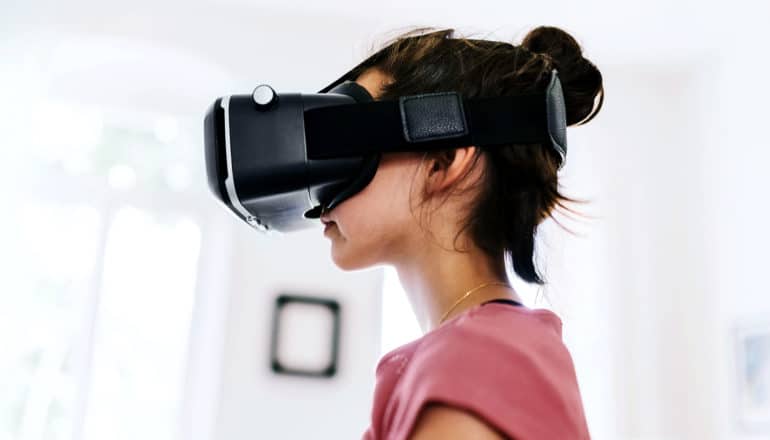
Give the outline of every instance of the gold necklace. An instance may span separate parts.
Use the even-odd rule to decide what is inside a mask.
[[[505,283],[495,282],[489,282],[478,286],[468,291],[457,301],[455,303],[442,317],[437,325],[440,325],[449,313],[463,300],[467,297],[473,292],[486,286],[495,284],[510,287],[512,287]]]

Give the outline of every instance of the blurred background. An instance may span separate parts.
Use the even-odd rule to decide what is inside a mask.
[[[553,309],[564,321],[564,339],[574,359],[589,426],[594,439],[770,439],[770,298],[766,284],[770,224],[767,127],[768,13],[764,2],[618,1],[474,2],[421,1],[359,2],[350,1],[140,0],[129,2],[0,0],[0,439],[232,439],[359,438],[369,424],[375,365],[383,354],[422,335],[395,274],[388,266],[346,273],[335,267],[321,226],[278,238],[261,236],[222,207],[207,190],[203,162],[203,115],[218,96],[250,92],[257,83],[268,83],[280,92],[313,93],[335,80],[395,32],[413,26],[453,27],[466,35],[517,43],[536,25],[559,26],[574,36],[604,75],[606,98],[602,111],[589,125],[568,129],[570,151],[560,179],[566,194],[592,201],[576,209],[595,218],[560,221],[578,234],[570,235],[550,220],[541,226],[538,247],[548,286],[537,290],[508,274],[529,307]],[[270,369],[271,326],[276,296],[284,292],[335,299],[340,305],[339,357],[334,377],[316,378],[277,374]],[[301,353],[314,350],[313,329],[294,319],[292,350]]]

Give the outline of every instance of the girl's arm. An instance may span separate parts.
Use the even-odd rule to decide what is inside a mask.
[[[408,436],[409,440],[442,440],[465,439],[488,440],[510,440],[478,416],[468,411],[438,402],[431,402],[425,406],[418,416],[413,432]]]

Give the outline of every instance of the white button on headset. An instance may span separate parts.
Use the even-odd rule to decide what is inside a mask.
[[[263,108],[269,106],[277,97],[275,92],[268,84],[262,84],[257,86],[254,90],[252,94],[253,101],[258,107]]]

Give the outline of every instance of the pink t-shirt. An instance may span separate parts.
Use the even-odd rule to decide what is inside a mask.
[[[535,309],[494,302],[476,306],[457,315],[416,340],[390,351],[381,358],[376,369],[376,381],[370,426],[363,434],[363,440],[406,440],[414,426],[421,408],[429,401],[443,402],[471,412],[514,440],[579,440],[590,439],[572,358],[562,340],[562,320],[548,309]]]

